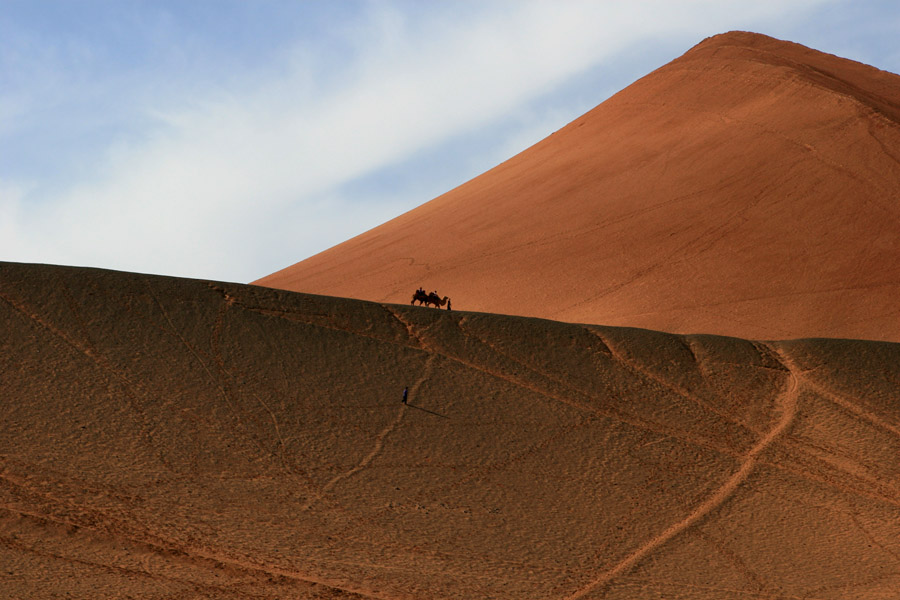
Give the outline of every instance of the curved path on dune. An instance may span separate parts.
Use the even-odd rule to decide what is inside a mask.
[[[617,577],[629,571],[639,562],[657,550],[662,546],[704,518],[731,498],[739,486],[746,482],[756,465],[759,457],[775,440],[781,438],[790,427],[797,415],[799,399],[799,385],[795,367],[789,357],[779,352],[788,368],[789,376],[787,388],[779,397],[776,404],[781,415],[775,426],[752,447],[740,463],[740,467],[724,484],[686,516],[627,556],[613,567],[605,571],[584,586],[565,598],[565,600],[576,600],[584,597],[607,584]]]

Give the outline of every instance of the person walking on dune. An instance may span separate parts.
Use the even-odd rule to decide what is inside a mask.
[[[407,404],[408,396],[408,387],[405,387],[403,391],[402,400],[403,405]]]

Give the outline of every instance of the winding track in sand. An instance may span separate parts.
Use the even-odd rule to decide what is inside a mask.
[[[740,485],[746,481],[753,471],[761,454],[786,432],[794,421],[799,405],[799,381],[796,372],[797,368],[790,357],[781,350],[773,348],[774,352],[780,356],[789,376],[787,388],[777,399],[782,414],[774,427],[747,453],[736,472],[708,498],[681,520],[675,523],[628,555],[611,568],[603,572],[562,600],[577,600],[586,596],[631,569],[646,557],[677,536],[703,519],[730,499]]]

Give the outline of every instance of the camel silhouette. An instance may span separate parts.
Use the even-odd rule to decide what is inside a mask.
[[[445,295],[442,300],[436,293],[427,294],[422,291],[416,291],[413,296],[411,301],[411,305],[415,304],[418,301],[420,305],[424,305],[426,306],[433,305],[436,307],[441,307],[447,304],[450,299]]]

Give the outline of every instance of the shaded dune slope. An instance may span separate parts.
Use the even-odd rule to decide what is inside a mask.
[[[0,585],[6,597],[140,598],[535,598],[884,598],[900,587],[900,344],[840,340],[752,341],[429,309],[292,293],[257,287],[82,269],[0,263],[2,427],[0,431]],[[399,403],[404,386],[410,389],[410,406]]]
[[[735,32],[707,39],[677,59],[650,74],[528,150],[446,194],[364,234],[256,282],[271,287],[388,302],[407,302],[419,284],[450,296],[457,308],[593,323],[639,327],[681,333],[712,333],[757,339],[829,337],[900,341],[895,300],[900,292],[900,128],[900,76],[759,34]]]

